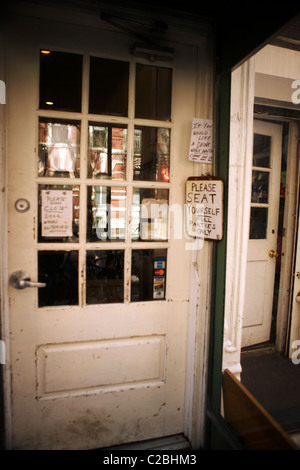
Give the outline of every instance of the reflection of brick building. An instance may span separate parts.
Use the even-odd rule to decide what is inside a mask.
[[[59,120],[49,119],[41,119],[39,125],[39,147],[38,176],[55,176],[70,177],[79,176],[80,166],[80,124],[73,121],[68,123]]]
[[[170,181],[169,169],[170,149],[170,130],[166,128],[161,128],[141,126],[135,129],[134,140],[134,180],[142,180],[168,182]]]
[[[79,186],[74,186],[73,189],[73,219],[74,225],[78,227],[79,229],[79,215],[80,209],[79,211],[80,203],[80,191]]]
[[[88,176],[92,178],[102,178],[109,177],[116,179],[124,180],[126,176],[126,157],[127,147],[126,143],[127,137],[127,129],[124,127],[114,127],[108,124],[100,125],[89,125],[89,137]]]
[[[113,127],[112,130],[112,178],[117,179],[125,179],[126,175],[126,155],[127,149],[126,143],[127,131],[126,129]]]
[[[88,230],[92,232],[88,235],[97,238],[95,239],[105,239],[109,238],[116,239],[125,239],[126,200],[126,189],[121,187],[91,186],[88,195],[88,204],[91,208],[91,226]]]

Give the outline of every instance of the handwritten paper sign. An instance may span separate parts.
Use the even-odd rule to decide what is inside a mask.
[[[221,240],[223,236],[223,183],[220,179],[213,177],[191,177],[186,182],[186,228],[188,236],[196,238],[201,238],[205,240]]]
[[[47,237],[68,237],[73,235],[72,227],[73,209],[72,194],[72,190],[41,190],[41,214],[42,236]]]
[[[195,162],[212,164],[212,155],[213,151],[212,140],[212,120],[196,118],[194,118],[192,122],[191,140],[190,145],[189,156],[189,160]]]

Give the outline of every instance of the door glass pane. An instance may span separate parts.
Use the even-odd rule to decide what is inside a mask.
[[[40,50],[40,101],[39,105],[40,109],[47,109],[63,111],[77,112],[81,112],[82,80],[82,56],[78,54],[45,50]]]
[[[61,185],[39,185],[38,200],[38,242],[78,242],[79,236],[79,209],[80,193],[79,186]]]
[[[172,69],[148,65],[136,64],[136,84],[135,107],[135,117],[138,118],[171,121],[171,102],[172,80]]]
[[[87,252],[86,259],[86,303],[89,304],[114,303],[123,302],[124,297],[123,292],[124,266],[124,250],[118,250],[96,251],[92,250]]]
[[[270,162],[271,142],[271,136],[269,136],[258,134],[254,134],[253,149],[253,166],[260,167],[270,168]]]
[[[168,213],[169,193],[169,189],[159,189],[133,188],[132,221],[132,239],[136,241],[147,241],[168,240]]]
[[[167,249],[157,249],[153,250],[132,250],[132,264],[131,287],[131,302],[138,301],[164,300],[166,295],[166,275]]]
[[[53,177],[79,177],[80,151],[80,123],[77,121],[66,121],[62,120],[41,118],[39,122],[39,140],[38,163],[38,176]]]
[[[94,114],[124,116],[128,116],[128,96],[129,74],[129,64],[126,62],[114,60],[95,57],[90,57],[90,77],[89,100],[89,113]]]
[[[45,282],[47,287],[38,289],[38,303],[39,307],[60,305],[78,305],[78,251],[40,251],[38,254],[38,262],[39,282]]]
[[[139,126],[135,128],[134,137],[134,180],[170,182],[170,130],[171,129]]]
[[[118,187],[88,186],[87,191],[87,241],[117,241],[125,239],[126,228],[125,224],[126,220],[126,188]]]
[[[88,178],[103,179],[108,178],[122,180],[126,179],[127,135],[127,128],[124,126],[112,126],[108,124],[90,123],[89,128],[88,168]]]
[[[267,234],[268,209],[269,208],[262,208],[253,207],[251,208],[250,223],[250,239],[265,239]]]
[[[252,175],[252,193],[251,202],[256,203],[268,203],[269,191],[269,174],[268,172],[253,170]]]

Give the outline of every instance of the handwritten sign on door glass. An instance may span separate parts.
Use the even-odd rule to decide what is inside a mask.
[[[73,213],[72,190],[41,190],[41,212],[42,234],[43,237],[67,237],[72,236],[72,217]]]
[[[212,120],[206,119],[194,118],[192,122],[191,140],[190,145],[189,156],[189,160],[195,162],[212,164],[212,154],[213,150],[212,139]]]
[[[223,236],[223,182],[216,178],[209,179],[198,177],[190,178],[186,181],[186,228],[188,236],[195,238],[201,238],[205,240],[221,240]]]

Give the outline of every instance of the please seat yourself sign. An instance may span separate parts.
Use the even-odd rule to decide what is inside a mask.
[[[200,177],[190,177],[186,182],[186,229],[188,236],[195,238],[201,238],[205,240],[221,240],[223,237],[223,182],[219,178],[208,176],[202,176]]]

